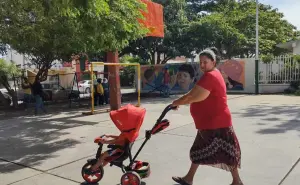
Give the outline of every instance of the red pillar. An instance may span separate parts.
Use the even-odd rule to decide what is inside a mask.
[[[109,78],[110,96],[110,104],[111,110],[116,110],[120,108],[121,104],[121,96],[120,85],[119,66],[108,66]],[[116,52],[108,52],[107,55],[107,62],[112,63],[119,63],[118,55],[118,51],[114,51]]]

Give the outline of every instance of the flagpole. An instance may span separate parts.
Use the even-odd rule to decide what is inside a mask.
[[[256,0],[256,46],[255,63],[255,94],[258,95],[259,93],[259,73],[258,75],[259,71],[259,4],[258,0]]]

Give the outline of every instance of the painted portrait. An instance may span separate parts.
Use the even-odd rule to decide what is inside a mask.
[[[194,85],[195,72],[193,66],[189,64],[181,64],[183,65],[178,65],[176,76],[176,82],[172,88],[171,87],[172,91],[183,91],[185,92],[191,90]]]
[[[200,74],[195,72],[195,66],[191,64],[167,64],[166,65],[144,66],[141,67],[142,87],[142,92],[162,91],[166,91],[175,93],[180,92],[186,92],[190,90],[194,85],[196,81],[196,76]]]
[[[245,70],[245,65],[244,61],[232,60],[228,60],[219,65],[218,68],[222,74],[223,77],[226,84],[227,90],[244,90],[245,80],[245,75],[244,68]]]

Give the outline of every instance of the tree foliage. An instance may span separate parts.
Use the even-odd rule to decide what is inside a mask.
[[[214,46],[224,52],[225,57],[229,58],[234,57],[252,57],[255,55],[256,33],[255,25],[256,19],[256,2],[253,0],[242,0],[238,2],[234,1],[227,1],[225,4],[224,1],[220,1],[219,4],[215,5],[214,11],[210,14],[191,24],[191,30],[189,30],[189,34],[196,34],[194,43],[201,43],[201,47],[206,47],[206,45]],[[259,4],[259,48],[260,54],[269,54],[278,55],[285,51],[276,47],[276,44],[289,40],[293,38],[293,30],[296,28],[291,24],[282,18],[284,18],[282,13],[268,5]]]
[[[4,59],[0,59],[0,85],[4,86],[6,89],[9,95],[12,97],[14,106],[17,106],[17,100],[16,93],[11,86],[10,87],[9,81],[13,80],[14,78],[20,76],[21,74],[21,70],[17,67],[16,66],[12,61],[10,62],[5,61]]]
[[[0,57],[2,55],[6,55],[7,49],[5,44],[0,43]]]
[[[188,17],[190,21],[197,21],[198,19],[203,17],[207,15],[212,12],[216,11],[217,5],[226,4],[227,4],[233,0],[186,0],[187,6],[186,5],[186,10]]]
[[[142,37],[148,30],[142,27],[138,20],[143,18],[140,10],[145,8],[145,5],[135,0],[121,0],[117,1],[95,0],[69,0],[61,1],[39,0],[3,0],[0,4],[0,16],[2,19],[0,27],[0,39],[3,43],[8,44],[20,53],[28,55],[39,70],[37,77],[45,81],[49,69],[55,60],[64,61],[69,61],[72,55],[87,52],[95,53],[103,51],[113,51],[125,47],[132,40]]]
[[[132,53],[139,56],[144,60],[150,60],[153,65],[155,60],[159,63],[164,63],[177,56],[184,56],[188,57],[192,56],[192,52],[197,52],[207,47],[215,46],[222,52],[224,58],[241,57],[255,57],[256,33],[256,0],[242,0],[238,1],[232,0],[172,0],[168,1],[164,0],[155,0],[155,2],[162,4],[164,8],[165,34],[165,38],[159,38],[147,37],[132,43],[122,51],[122,54]],[[268,5],[263,4],[259,4],[259,47],[260,55],[278,55],[282,54],[286,51],[275,46],[278,44],[295,38],[296,34],[294,31],[295,27],[284,19],[284,15],[276,9]],[[160,60],[161,53],[164,56]]]
[[[164,8],[165,36],[164,38],[150,37],[145,37],[136,41],[130,43],[130,45],[122,50],[121,55],[132,53],[132,54],[137,55],[145,61],[150,61],[153,65],[156,60],[156,64],[165,63],[172,58],[179,56],[189,56],[191,52],[188,43],[183,39],[185,34],[184,30],[188,25],[188,21],[185,9],[187,4],[185,0],[154,0],[152,1],[161,4]]]

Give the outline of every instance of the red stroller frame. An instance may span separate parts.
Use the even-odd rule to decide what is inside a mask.
[[[168,112],[176,108],[169,104],[164,110],[161,115],[156,122],[156,123],[151,130],[146,130],[145,137],[144,141],[137,152],[133,158],[131,151],[134,142],[126,144],[123,148],[120,148],[123,152],[121,156],[119,155],[112,156],[108,161],[110,163],[110,167],[114,165],[120,168],[124,174],[122,175],[121,180],[121,185],[141,185],[141,179],[149,177],[150,173],[150,164],[147,162],[136,161],[136,159],[146,143],[150,140],[151,136],[156,134],[165,129],[169,126],[169,121],[166,119],[162,120]],[[92,174],[87,174],[85,169],[88,169],[97,162],[97,159],[101,156],[103,144],[101,142],[97,142],[104,136],[100,136],[93,141],[99,145],[95,158],[92,159],[88,159],[86,164],[82,168],[81,173],[84,180],[88,183],[96,183],[100,181],[103,177],[104,171],[103,167],[100,167],[99,170]],[[129,164],[126,166],[122,163],[129,158]],[[116,148],[112,145],[108,145],[108,148]]]

